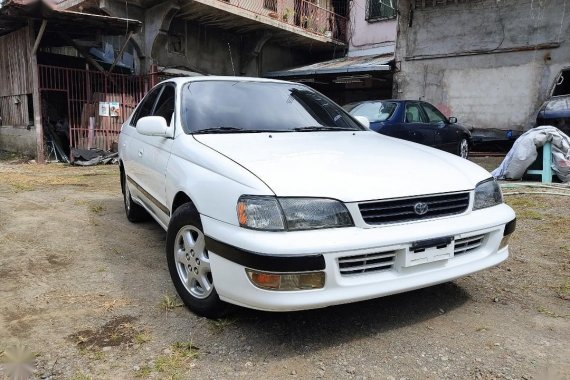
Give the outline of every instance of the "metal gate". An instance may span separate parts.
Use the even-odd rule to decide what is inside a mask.
[[[111,150],[113,143],[117,141],[121,126],[130,115],[138,103],[151,88],[158,82],[157,74],[141,75],[131,75],[108,73],[97,71],[66,68],[38,64],[39,72],[40,97],[42,101],[42,109],[44,104],[49,103],[49,92],[61,92],[66,94],[67,106],[68,139],[70,148],[82,148],[86,149],[95,148]],[[44,110],[42,110],[42,119],[44,118]],[[44,126],[47,120],[42,120]]]

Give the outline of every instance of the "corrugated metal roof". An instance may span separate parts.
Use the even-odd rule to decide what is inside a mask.
[[[54,0],[7,0],[0,8],[0,36],[25,26],[30,19],[35,20],[45,19],[49,21],[46,32],[55,32],[59,31],[64,32],[73,38],[87,37],[94,37],[94,33],[98,31],[103,31],[107,35],[121,35],[131,31],[136,32],[140,30],[142,26],[141,22],[137,20],[120,18],[86,13],[82,13],[58,9]]]
[[[331,74],[353,73],[360,72],[389,71],[391,68],[390,64],[394,59],[394,54],[386,54],[384,55],[353,57],[345,57],[317,63],[300,67],[285,70],[269,72],[264,75],[268,77],[276,78],[281,77],[292,77]]]

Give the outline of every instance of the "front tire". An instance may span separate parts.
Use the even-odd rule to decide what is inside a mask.
[[[167,233],[166,255],[170,274],[174,285],[179,295],[188,308],[196,314],[213,319],[221,317],[227,312],[228,304],[220,300],[214,285],[208,252],[205,246],[205,239],[198,211],[191,203],[186,203],[175,210],[170,221]]]
[[[462,138],[459,142],[458,145],[457,154],[461,157],[465,159],[468,159],[469,155],[469,143],[467,139],[466,138]]]

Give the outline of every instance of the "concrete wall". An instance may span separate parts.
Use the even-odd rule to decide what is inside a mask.
[[[152,64],[165,67],[181,67],[204,74],[223,75],[237,75],[260,76],[262,72],[272,71],[331,58],[330,54],[324,55],[311,50],[303,51],[286,46],[274,44],[270,38],[259,52],[255,52],[258,42],[265,37],[258,32],[239,33],[178,18],[177,14],[181,6],[177,1],[169,0],[157,4],[150,8],[142,8],[132,4],[128,4],[128,12],[126,12],[124,2],[113,0],[99,0],[99,7],[110,16],[135,18],[143,22],[143,30],[133,37],[134,48],[138,55],[137,64],[141,72],[146,72]],[[184,47],[181,51],[175,52],[169,45],[173,35],[179,38]],[[284,4],[293,6],[293,2],[286,1]]]
[[[400,0],[400,11],[396,57],[397,65],[401,69],[395,76],[394,95],[399,98],[422,99],[436,104],[444,113],[458,117],[461,122],[475,127],[525,130],[533,125],[537,109],[550,94],[554,80],[562,68],[570,65],[570,44],[567,40],[570,32],[570,7],[564,12],[565,0],[553,0],[541,2],[529,0],[484,0],[477,2],[433,7],[428,9],[411,9],[411,0]]]
[[[36,135],[35,128],[31,126],[29,130],[25,127],[0,126],[0,150],[5,150],[5,151],[21,153],[32,157],[36,157]]]
[[[313,60],[318,56],[287,47],[274,44],[270,39],[266,42],[257,57],[254,53],[258,40],[263,38],[263,34],[255,33],[239,34],[213,27],[205,26],[194,22],[182,20],[175,18],[170,25],[169,34],[175,34],[182,38],[184,46],[184,52],[177,53],[168,48],[168,35],[164,35],[164,42],[154,44],[154,48],[151,54],[152,62],[160,66],[171,67],[184,67],[204,74],[260,76],[262,72],[277,70],[289,67],[302,65],[308,62],[308,58]]]
[[[397,23],[396,19],[392,19],[369,22],[365,20],[366,0],[353,0],[350,4],[350,18],[349,41],[349,56],[380,54],[385,54],[385,47],[389,47],[392,51],[395,44],[396,38]]]

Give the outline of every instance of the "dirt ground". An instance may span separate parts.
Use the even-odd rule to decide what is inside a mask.
[[[186,379],[264,378],[445,379],[513,379],[570,378],[570,205],[568,197],[543,195],[507,196],[506,200],[518,213],[518,228],[511,242],[511,258],[498,267],[436,287],[359,303],[296,313],[266,313],[239,308],[226,318],[214,322],[196,316],[181,306],[170,280],[164,255],[165,233],[156,223],[130,224],[124,216],[117,166],[82,168],[51,164],[43,166],[16,162],[12,156],[0,160],[0,350],[4,364],[0,379],[16,370],[15,360],[27,361],[36,378],[61,379]],[[476,159],[490,170],[498,160]]]

